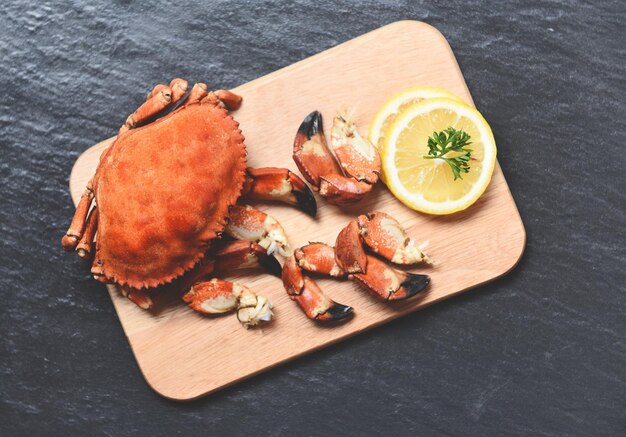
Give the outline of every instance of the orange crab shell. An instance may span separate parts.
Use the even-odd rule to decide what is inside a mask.
[[[122,134],[102,157],[96,175],[94,187],[99,216],[95,259],[93,271],[103,275],[101,280],[135,288],[151,288],[170,282],[192,268],[203,258],[211,240],[215,239],[225,226],[230,206],[235,203],[240,195],[245,180],[246,152],[243,136],[236,121],[222,107],[206,102],[186,104],[163,118],[140,128],[130,130]]]

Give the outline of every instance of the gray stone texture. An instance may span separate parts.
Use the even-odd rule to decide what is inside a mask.
[[[0,288],[0,435],[448,435],[622,435],[626,429],[626,319],[626,191],[624,135],[626,128],[626,3],[620,0],[591,1],[309,1],[287,2],[170,1],[62,2],[5,0],[0,7]],[[437,27],[449,40],[478,107],[491,123],[499,146],[499,159],[528,231],[527,251],[517,269],[505,278],[256,377],[198,401],[182,404],[160,398],[144,383],[105,289],[91,278],[80,259],[62,253],[58,243],[74,210],[67,191],[69,169],[82,150],[113,134],[151,85],[177,76],[209,82],[213,88],[236,86],[401,18],[423,20]]]

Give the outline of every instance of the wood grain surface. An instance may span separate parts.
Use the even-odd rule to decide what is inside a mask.
[[[434,261],[434,266],[420,266],[413,271],[430,274],[432,281],[428,292],[416,299],[392,305],[378,302],[350,281],[317,280],[323,290],[337,301],[355,307],[355,316],[346,323],[330,327],[311,322],[287,296],[279,279],[258,270],[221,276],[227,279],[237,279],[274,301],[275,321],[256,329],[244,330],[233,314],[216,317],[204,317],[187,308],[182,302],[173,299],[154,312],[143,311],[121,296],[113,285],[108,289],[142,373],[151,387],[165,397],[178,400],[194,399],[280,364],[371,328],[504,275],[516,265],[523,252],[526,238],[524,227],[499,165],[496,166],[492,181],[482,198],[468,210],[451,216],[437,217],[417,213],[403,206],[381,184],[359,204],[346,208],[329,205],[318,198],[319,211],[316,220],[293,208],[276,204],[252,203],[257,207],[270,213],[282,223],[294,247],[313,241],[333,243],[338,232],[354,216],[372,210],[385,211],[398,219],[419,242],[429,241],[427,251]],[[298,172],[291,156],[293,138],[302,119],[314,109],[320,110],[327,121],[327,129],[337,108],[344,106],[354,109],[354,119],[364,134],[376,110],[388,97],[406,87],[419,85],[438,86],[453,92],[469,103],[473,102],[453,54],[446,40],[435,28],[419,22],[401,20],[234,89],[245,100],[241,109],[233,114],[245,135],[250,165],[286,167]],[[92,147],[79,157],[71,173],[70,189],[73,200],[77,201],[87,181],[93,175],[101,152],[113,139],[109,139]],[[147,84],[138,94],[146,93],[154,84]],[[211,85],[211,76],[203,79]]]

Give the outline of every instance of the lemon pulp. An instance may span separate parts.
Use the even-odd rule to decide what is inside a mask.
[[[387,185],[396,197],[413,209],[433,214],[447,214],[467,208],[480,197],[489,183],[495,165],[496,153],[495,143],[490,127],[478,111],[458,101],[447,98],[433,98],[405,107],[397,116],[386,132],[382,153],[383,168]],[[429,153],[428,139],[435,132],[442,131],[449,127],[464,131],[470,135],[471,144],[467,146],[471,151],[468,173],[462,173],[460,178],[455,180],[452,170],[447,162],[441,158],[429,159],[425,158]],[[450,152],[445,156],[450,158],[463,154],[460,152]]]

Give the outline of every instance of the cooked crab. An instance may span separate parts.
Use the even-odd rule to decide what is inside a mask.
[[[295,138],[293,150],[293,158],[304,177],[308,180],[325,200],[332,204],[341,205],[357,202],[370,192],[378,180],[381,169],[381,160],[377,149],[365,138],[361,136],[345,111],[339,111],[334,118],[331,133],[331,144],[333,152],[329,149],[324,135],[321,115],[319,111],[314,111],[305,118],[299,128]]]
[[[227,111],[239,109],[241,97],[228,91],[209,92],[205,84],[198,83],[187,93],[188,81],[176,78],[168,85],[157,85],[142,105],[126,120],[114,142],[102,155],[96,172],[83,193],[70,226],[62,241],[65,251],[76,250],[82,258],[93,259],[91,272],[98,281],[118,285],[129,299],[144,308],[151,308],[158,291],[165,289],[190,290],[183,298],[195,310],[206,313],[219,313],[236,309],[241,322],[247,326],[271,318],[271,304],[244,286],[216,279],[206,282],[202,280],[225,269],[246,266],[259,261],[278,274],[281,267],[270,253],[277,251],[285,256],[291,253],[284,231],[278,222],[268,215],[251,207],[235,204],[243,196],[281,201],[298,206],[311,215],[315,214],[316,204],[312,193],[301,179],[287,169],[273,168],[252,169],[246,167],[246,149],[240,127]],[[219,240],[225,234],[244,242]]]
[[[346,278],[356,282],[381,301],[394,301],[407,299],[425,290],[430,282],[428,275],[415,274],[396,269],[370,253],[366,253],[365,249],[397,265],[409,265],[421,262],[431,262],[421,247],[417,246],[397,220],[382,212],[371,212],[351,221],[339,234],[334,247],[323,243],[312,243],[295,250],[294,255],[288,258],[283,266],[282,279],[286,290],[292,300],[296,301],[309,319],[321,321],[335,321],[343,319],[351,315],[353,311],[351,307],[335,302],[324,294],[314,280],[304,275],[304,271],[312,272],[337,278]]]

